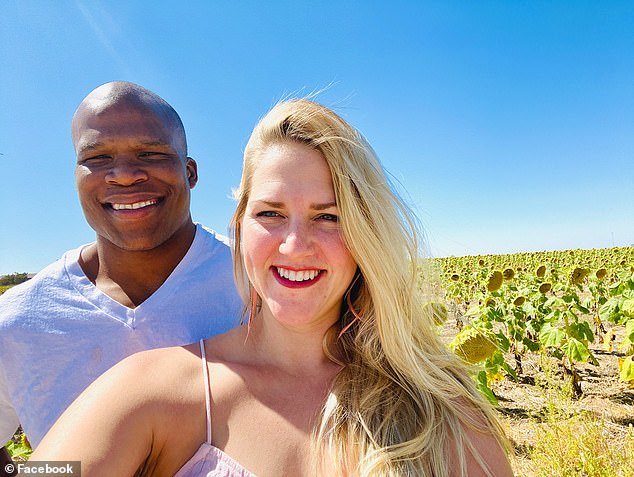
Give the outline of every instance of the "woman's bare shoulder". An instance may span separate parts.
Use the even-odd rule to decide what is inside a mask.
[[[64,413],[44,438],[34,455],[44,460],[80,460],[89,475],[131,475],[145,462],[176,470],[204,439],[205,425],[199,417],[204,407],[204,394],[199,359],[185,348],[169,348],[141,352],[124,359],[108,370],[89,386]],[[179,438],[174,423],[191,430],[187,439]],[[73,435],[73,446],[66,445],[68,435]],[[200,381],[199,387],[190,385],[197,376]]]
[[[225,364],[243,360],[245,355],[245,343],[248,333],[245,326],[240,326],[219,335],[209,338],[205,340],[205,349],[207,361],[211,363],[221,363]],[[198,348],[198,344],[194,345]]]
[[[464,447],[467,473],[470,477],[485,477],[489,476],[502,477],[513,477],[513,473],[505,447],[505,436],[496,434],[496,426],[489,426],[481,408],[466,400],[460,400],[457,406],[465,420],[462,425],[462,431],[468,442]],[[454,441],[450,447],[450,461],[456,466],[451,470],[450,475],[459,475],[459,461]]]

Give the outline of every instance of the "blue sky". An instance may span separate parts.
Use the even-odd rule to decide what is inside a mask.
[[[234,206],[229,191],[239,182],[242,150],[255,123],[278,99],[325,89],[317,100],[334,109],[366,136],[422,221],[434,256],[634,245],[634,3],[630,1],[383,1],[269,1],[202,1],[176,2],[122,0],[68,1],[3,0],[0,4],[0,225],[0,273],[35,272],[68,250],[95,238],[84,219],[74,190],[74,157],[69,130],[70,118],[81,99],[96,86],[112,80],[130,80],[157,92],[175,107],[185,123],[191,156],[198,161],[200,179],[192,197],[193,218],[224,233]]]

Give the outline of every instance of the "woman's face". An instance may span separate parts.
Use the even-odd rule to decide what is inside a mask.
[[[338,320],[343,296],[355,274],[357,266],[345,245],[340,230],[339,215],[329,168],[321,153],[302,144],[288,142],[268,147],[256,159],[256,166],[252,178],[250,195],[242,222],[242,252],[248,277],[262,299],[262,312],[286,326],[297,329],[328,328]]]

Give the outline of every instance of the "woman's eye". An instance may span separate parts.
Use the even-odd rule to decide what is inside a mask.
[[[261,211],[263,212],[259,212],[255,215],[258,217],[279,217],[280,215],[280,214],[274,211]]]
[[[339,220],[338,216],[333,214],[323,214],[319,216],[320,221],[321,220],[323,220],[331,222],[338,222]]]

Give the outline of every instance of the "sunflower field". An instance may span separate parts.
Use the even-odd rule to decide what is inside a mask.
[[[460,330],[449,346],[468,363],[481,365],[477,380],[480,390],[492,401],[497,400],[490,388],[491,381],[507,378],[518,380],[523,376],[523,361],[528,353],[545,353],[558,359],[571,381],[574,394],[582,394],[576,365],[587,362],[598,363],[589,345],[601,342],[606,351],[619,353],[619,378],[634,388],[634,247],[604,249],[558,251],[499,255],[487,255],[434,259],[445,295],[445,301]]]

